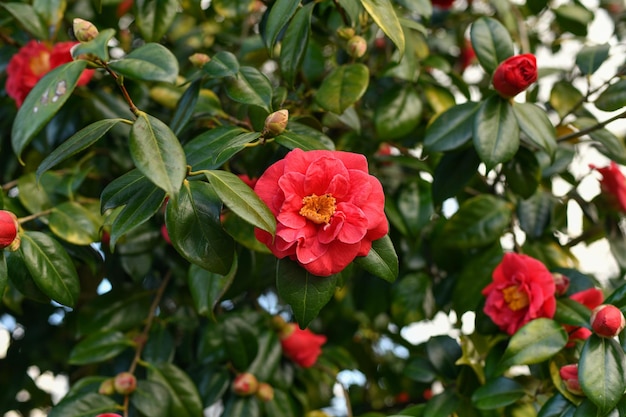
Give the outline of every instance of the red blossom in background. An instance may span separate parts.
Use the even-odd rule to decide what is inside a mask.
[[[604,297],[603,292],[596,288],[591,288],[572,294],[569,298],[580,303],[591,310],[602,304]],[[578,340],[586,340],[591,335],[591,331],[587,328],[568,325],[562,325],[569,334],[566,347],[573,347]]]
[[[446,10],[450,8],[454,2],[454,0],[431,0],[432,5],[438,7],[438,8]]]
[[[5,87],[8,95],[15,100],[18,108],[22,105],[27,96],[41,78],[51,70],[61,65],[73,60],[70,51],[73,46],[77,44],[76,42],[62,42],[51,45],[33,40],[31,40],[19,50],[17,54],[13,55],[7,67],[7,78]],[[84,70],[79,79],[77,85],[79,86],[86,85],[90,80],[95,70]]]
[[[501,330],[512,336],[520,328],[531,320],[542,317],[553,318],[556,309],[555,288],[554,279],[543,263],[527,255],[512,253],[506,253],[501,262],[495,269],[492,276],[494,281],[482,290],[482,294],[486,296],[484,311]]]
[[[493,76],[492,82],[495,89],[500,95],[506,98],[512,97],[527,89],[533,83],[537,80],[537,72],[536,57],[532,54],[523,54],[510,57],[501,63],[496,69]]]
[[[602,175],[602,179],[600,181],[601,191],[606,194],[611,204],[612,204],[619,210],[626,213],[626,179],[619,167],[614,161],[611,161],[610,165],[605,167],[598,167],[594,165],[590,165],[590,168],[597,170]]]
[[[308,329],[301,329],[296,325],[292,323],[285,325],[280,333],[280,341],[284,355],[296,363],[305,368],[313,367],[318,357],[322,353],[321,347],[327,340],[325,336],[315,334]]]
[[[384,211],[384,195],[381,183],[368,172],[367,160],[362,154],[334,151],[304,151],[295,148],[283,159],[270,166],[258,180],[254,190],[268,206],[277,219],[276,237],[260,229],[255,229],[256,238],[263,243],[279,258],[289,257],[295,260],[311,273],[320,276],[327,276],[340,272],[358,256],[366,256],[370,250],[373,241],[387,235],[388,226]]]
[[[461,51],[459,58],[459,63],[461,68],[461,72],[465,70],[469,66],[477,60],[476,54],[469,39],[466,39]]]

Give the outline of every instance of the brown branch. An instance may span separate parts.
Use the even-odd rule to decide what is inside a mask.
[[[598,130],[615,121],[622,118],[626,118],[626,111],[625,111],[617,115],[595,125],[577,131],[557,138],[557,142],[562,142],[581,137],[596,130]]]

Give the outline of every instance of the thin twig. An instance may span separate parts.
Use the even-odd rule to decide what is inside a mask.
[[[557,138],[557,142],[562,142],[581,137],[596,130],[603,128],[612,122],[622,118],[626,118],[626,111],[621,113],[604,121],[597,124],[577,131]]]

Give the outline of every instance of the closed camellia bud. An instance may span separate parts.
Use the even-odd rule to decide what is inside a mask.
[[[595,334],[602,337],[611,338],[618,335],[623,330],[626,325],[626,322],[623,313],[615,306],[608,304],[604,304],[595,308],[592,312],[590,322],[591,320],[591,326]]]
[[[495,89],[500,95],[506,98],[511,98],[528,88],[533,83],[537,80],[537,69],[535,56],[531,54],[523,54],[508,58],[499,65],[496,69],[493,76],[492,82]]]
[[[263,137],[269,138],[277,136],[283,133],[287,126],[288,121],[289,117],[289,113],[287,109],[283,109],[270,114],[266,119],[264,124]]]
[[[200,53],[195,53],[189,57],[189,60],[194,66],[198,68],[202,68],[206,63],[210,62],[211,58],[206,54]]]
[[[0,210],[0,250],[5,249],[13,251],[17,250],[19,248],[20,240],[18,233],[19,229],[19,223],[17,217],[11,212],[3,210]]]
[[[90,22],[86,20],[79,18],[75,18],[73,21],[73,29],[74,35],[78,41],[83,42],[87,42],[92,40],[97,37],[99,33],[98,29]]]
[[[572,394],[579,395],[584,395],[584,394],[581,388],[578,376],[578,364],[570,364],[564,366],[560,368],[559,373],[562,380],[566,387]]]
[[[354,58],[359,58],[363,56],[367,50],[367,42],[363,37],[359,36],[354,36],[348,41],[347,46],[347,51],[350,56]]]
[[[112,395],[116,393],[116,390],[114,384],[114,378],[108,378],[102,382],[98,390],[98,393],[102,395],[106,395],[108,396]]]
[[[260,400],[265,402],[272,401],[274,397],[274,391],[272,386],[267,383],[261,382],[263,383],[259,383],[258,389],[255,395]]]
[[[232,385],[232,389],[234,393],[240,396],[247,396],[254,395],[258,391],[259,387],[259,383],[257,379],[253,374],[249,373],[241,373],[236,376],[234,380]]]
[[[132,373],[126,372],[122,372],[117,375],[114,379],[114,383],[115,391],[120,394],[124,395],[128,395],[133,393],[136,389],[137,383],[136,377]]]

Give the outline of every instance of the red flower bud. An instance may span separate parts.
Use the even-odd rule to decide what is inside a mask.
[[[136,377],[132,374],[128,372],[122,372],[115,377],[113,382],[116,392],[123,395],[127,395],[132,394],[136,390],[137,382]]]
[[[19,223],[17,217],[11,212],[3,210],[0,210],[0,250],[7,248],[13,251],[17,250],[19,247],[20,239],[18,234],[19,228]]]
[[[258,389],[255,395],[260,400],[265,402],[272,401],[274,397],[274,391],[272,386],[267,383],[263,382],[262,382],[258,384]]]
[[[232,385],[232,389],[234,393],[240,396],[249,396],[254,394],[259,390],[259,384],[257,378],[253,374],[249,373],[241,373],[236,376],[234,380]]]
[[[604,304],[595,308],[592,312],[590,322],[591,320],[591,326],[593,330],[598,336],[611,338],[619,334],[623,330],[626,325],[626,321],[621,311],[615,306],[608,304]]]
[[[564,366],[560,368],[559,372],[560,376],[564,383],[567,389],[572,393],[576,395],[584,395],[584,394],[581,388],[578,376],[578,364],[570,364]]]
[[[506,98],[510,98],[518,94],[526,89],[537,80],[537,69],[535,56],[531,54],[523,54],[508,58],[499,65],[496,69],[493,76],[492,82],[495,89],[500,95]]]
[[[569,287],[570,283],[570,279],[566,276],[562,274],[558,273],[552,273],[553,279],[554,277],[555,287],[555,295],[560,296],[565,295]]]

